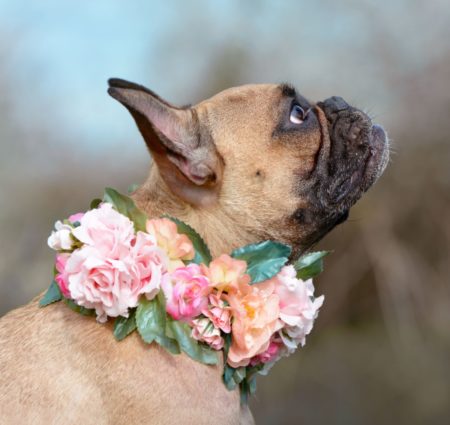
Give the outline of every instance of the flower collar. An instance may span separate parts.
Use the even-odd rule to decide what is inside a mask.
[[[57,251],[53,281],[39,304],[45,306],[61,300],[78,313],[96,316],[98,322],[103,323],[114,317],[114,337],[119,341],[136,330],[146,343],[157,343],[173,354],[185,353],[194,360],[209,365],[218,364],[218,353],[224,356],[223,381],[229,390],[240,387],[242,400],[246,402],[249,395],[256,390],[256,374],[265,374],[277,360],[294,352],[299,345],[304,346],[306,336],[311,331],[324,297],[314,298],[314,287],[311,278],[322,271],[325,251],[310,253],[287,265],[292,248],[279,242],[269,241],[248,245],[213,259],[206,244],[195,230],[176,218],[166,217],[150,219],[136,207],[132,199],[108,187],[103,198],[94,200],[87,212],[73,215],[65,220],[56,222],[54,230],[48,240],[49,247]]]

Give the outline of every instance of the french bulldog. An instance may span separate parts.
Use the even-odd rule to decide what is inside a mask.
[[[173,106],[145,87],[119,79],[110,79],[108,92],[131,113],[154,161],[147,179],[132,195],[137,205],[151,217],[168,214],[187,222],[200,233],[216,256],[243,245],[269,239],[291,244],[294,256],[305,251],[334,227],[346,219],[350,208],[381,175],[388,161],[388,139],[382,127],[373,124],[368,116],[339,97],[332,97],[317,103],[311,103],[291,86],[284,84],[247,85],[226,90],[194,106],[180,107]],[[240,405],[238,390],[229,392],[221,380],[223,365],[213,367],[197,363],[183,354],[174,356],[155,345],[145,345],[135,333],[121,342],[114,341],[110,324],[100,325],[92,318],[80,316],[59,302],[40,310],[37,298],[30,303],[7,314],[0,320],[0,423],[5,424],[134,424],[250,424],[254,421],[248,408]]]

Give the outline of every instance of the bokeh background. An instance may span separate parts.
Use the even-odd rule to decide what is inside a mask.
[[[314,101],[337,94],[364,109],[387,128],[393,144],[392,162],[381,180],[352,211],[349,221],[332,232],[318,247],[335,251],[326,261],[326,271],[317,279],[318,293],[327,296],[316,327],[304,349],[276,366],[268,378],[262,378],[252,408],[258,424],[450,424],[450,284],[449,261],[450,223],[450,4],[447,0],[247,1],[114,1],[0,0],[0,314],[29,300],[48,285],[53,257],[45,241],[56,219],[82,209],[108,185],[125,191],[129,184],[144,181],[151,160],[132,121],[123,108],[106,95],[106,79],[115,76],[143,83],[176,104],[194,103],[227,87],[252,82],[293,82],[302,93]]]

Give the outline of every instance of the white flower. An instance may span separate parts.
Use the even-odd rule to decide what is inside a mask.
[[[71,237],[72,230],[71,226],[67,224],[63,224],[60,220],[55,223],[55,231],[53,231],[49,237],[47,242],[49,247],[57,251],[64,250],[68,250],[72,249],[72,245],[73,241]]]
[[[299,344],[304,345],[306,336],[310,333],[313,327],[314,321],[317,317],[319,308],[323,305],[324,295],[314,299],[314,286],[311,278],[305,281],[296,278],[296,272],[293,266],[285,266],[276,277],[278,284],[276,287],[276,292],[280,298],[280,319],[284,325],[279,334],[289,353],[293,353]]]

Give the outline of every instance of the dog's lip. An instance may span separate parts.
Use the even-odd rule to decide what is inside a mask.
[[[382,126],[375,124],[372,126],[369,145],[369,155],[366,162],[364,173],[365,186],[363,190],[367,190],[373,183],[383,172],[387,165],[388,159],[388,138],[386,133]]]

